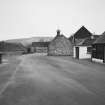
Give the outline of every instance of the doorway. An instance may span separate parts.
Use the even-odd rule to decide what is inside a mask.
[[[76,58],[79,59],[79,47],[76,47]]]

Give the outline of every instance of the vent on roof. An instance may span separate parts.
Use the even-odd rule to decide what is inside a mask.
[[[91,39],[94,39],[94,36],[92,34]]]

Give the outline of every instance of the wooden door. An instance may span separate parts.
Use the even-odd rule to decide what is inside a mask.
[[[76,47],[76,58],[79,59],[79,47]]]
[[[103,63],[105,63],[105,44],[104,47],[104,52]]]
[[[2,54],[0,54],[0,65],[2,62]]]

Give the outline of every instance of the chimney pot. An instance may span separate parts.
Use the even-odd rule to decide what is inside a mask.
[[[60,34],[60,30],[58,28],[57,32],[57,36],[61,35]]]

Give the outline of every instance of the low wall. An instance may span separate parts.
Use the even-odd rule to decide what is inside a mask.
[[[103,60],[101,59],[92,58],[92,61],[100,63],[103,63]]]
[[[22,55],[24,51],[14,51],[12,52],[4,52],[3,55],[11,56],[14,55]]]

